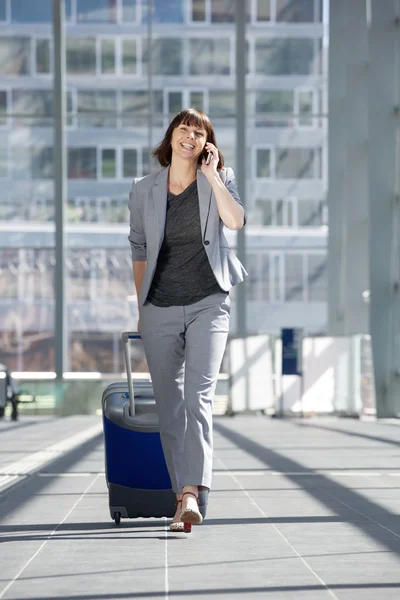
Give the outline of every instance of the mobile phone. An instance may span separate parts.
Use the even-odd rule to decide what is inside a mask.
[[[212,152],[208,152],[206,159],[206,165],[209,165],[213,156]]]

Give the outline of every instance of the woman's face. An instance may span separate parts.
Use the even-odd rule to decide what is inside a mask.
[[[181,123],[181,124],[174,129],[171,140],[172,154],[197,163],[199,155],[202,153],[207,140],[207,135],[204,129]]]

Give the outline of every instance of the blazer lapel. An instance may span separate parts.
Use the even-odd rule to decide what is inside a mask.
[[[155,212],[157,217],[158,225],[158,249],[162,248],[161,247],[164,236],[166,217],[167,198],[168,188],[168,181],[169,167],[166,167],[159,172],[152,189],[152,194]]]
[[[201,228],[203,239],[206,233],[207,222],[209,214],[212,188],[204,174],[203,174],[200,169],[197,172],[197,183],[199,202]]]

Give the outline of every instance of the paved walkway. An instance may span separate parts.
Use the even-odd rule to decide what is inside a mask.
[[[227,598],[311,600],[335,598],[353,600],[399,599],[400,595],[400,424],[389,422],[365,422],[331,419],[275,420],[260,416],[216,417],[215,422],[215,473],[207,520],[189,536],[168,533],[165,520],[123,520],[119,528],[109,518],[100,420],[96,417],[74,417],[62,419],[22,418],[18,424],[0,422],[0,598],[15,599],[99,600],[141,598],[223,599]],[[30,468],[27,458],[37,455]],[[13,473],[16,464],[23,472]]]

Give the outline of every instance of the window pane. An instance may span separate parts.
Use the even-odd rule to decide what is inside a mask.
[[[211,91],[209,94],[209,113],[210,117],[214,118],[233,117],[235,114],[235,92],[231,91]]]
[[[102,176],[104,178],[116,178],[116,153],[115,149],[102,149],[101,154]]]
[[[7,148],[0,147],[0,178],[7,178],[8,176],[8,153]]]
[[[303,90],[299,92],[299,126],[313,126],[313,92],[310,90]]]
[[[206,0],[192,0],[192,21],[197,22],[201,22],[205,21],[206,17]]]
[[[147,120],[149,112],[149,97],[147,91],[130,92],[124,91],[122,93],[122,127],[130,127],[147,126]],[[153,124],[156,124],[157,120],[154,116],[160,116],[163,112],[162,91],[153,91]]]
[[[123,64],[123,72],[126,74],[137,74],[137,45],[135,39],[130,40],[124,38],[122,48],[123,46],[123,56],[122,60]]]
[[[12,106],[11,110],[13,117],[13,124],[19,126],[31,126],[35,127],[48,126],[52,125],[52,115],[53,111],[52,94],[52,90],[33,90],[29,91],[19,90],[12,90]]]
[[[5,21],[6,19],[6,0],[0,0],[0,21]]]
[[[260,91],[256,92],[256,112],[257,126],[272,127],[287,127],[292,125],[293,121],[293,91],[272,90],[270,91]]]
[[[319,177],[318,173],[317,154],[315,149],[305,148],[278,148],[276,151],[276,179],[295,179],[310,178],[314,179]]]
[[[178,39],[157,39],[152,41],[152,57],[154,73],[156,75],[178,75],[182,74],[182,40]],[[147,38],[143,40],[143,68],[145,74],[148,70],[148,40]]]
[[[122,3],[122,20],[125,22],[136,22],[137,20],[137,10],[136,6],[137,0],[123,0]]]
[[[193,75],[230,75],[230,46],[229,39],[190,39],[190,63],[189,72]]]
[[[315,0],[276,0],[276,20],[279,22],[314,22],[314,6]]]
[[[272,200],[268,199],[260,199],[255,201],[255,205],[258,216],[257,222],[253,224],[268,226],[273,225],[273,204]]]
[[[50,179],[54,177],[53,168],[53,148],[48,147],[40,148],[33,146],[32,149],[32,179]]]
[[[259,258],[257,254],[249,253],[247,256],[247,262],[246,266],[248,273],[248,277],[246,280],[246,290],[247,296],[250,301],[254,301],[258,300],[258,289],[261,283],[259,280]]]
[[[324,223],[324,203],[321,201],[310,199],[302,199],[298,201],[298,220],[299,226],[304,227],[321,227]]]
[[[255,68],[257,74],[274,75],[308,75],[314,73],[314,40],[310,39],[257,39],[255,46],[256,65]]]
[[[309,302],[327,302],[327,272],[326,257],[323,255],[314,255],[308,254],[308,298]]]
[[[152,0],[152,22],[157,23],[183,23],[184,19],[184,0]],[[148,1],[142,3],[142,13],[143,23],[148,23]]]
[[[202,92],[190,92],[190,103],[189,101],[190,106],[199,110],[204,111],[204,93]]]
[[[115,48],[115,44],[114,40],[106,40],[102,39],[101,42],[101,72],[104,74],[115,74],[116,66]]]
[[[50,73],[50,39],[36,39],[36,73]]]
[[[77,4],[77,22],[95,23],[104,22],[116,22],[116,2],[108,0],[76,0]]]
[[[70,148],[68,151],[68,179],[96,179],[97,172],[96,167],[96,148]]]
[[[96,44],[94,38],[79,39],[75,38],[68,38],[66,44],[67,73],[71,75],[90,74],[96,74]]]
[[[269,254],[261,254],[261,273],[262,295],[262,300],[269,302],[271,301],[270,276],[270,258]]]
[[[182,92],[169,92],[168,95],[168,105],[169,111],[168,111],[170,116],[174,116],[182,110],[183,106],[183,99]]]
[[[7,92],[4,90],[0,90],[0,125],[6,125],[7,123]]]
[[[20,37],[0,37],[0,75],[24,75],[30,73],[30,41],[28,38]]]
[[[257,149],[257,178],[271,178],[271,149]]]
[[[41,0],[37,2],[33,2],[30,0],[11,0],[11,20],[15,23],[38,23],[45,22],[47,23],[52,21],[52,0]]]
[[[271,20],[271,0],[257,0],[257,9],[256,20],[260,22],[267,22]]]
[[[133,178],[138,176],[138,171],[137,162],[138,158],[136,149],[123,149],[123,178]]]
[[[78,91],[78,127],[116,127],[116,91]]]
[[[304,289],[303,288],[303,256],[298,254],[285,254],[285,298],[286,302],[303,302]]]
[[[211,21],[215,23],[225,23],[229,22],[233,23],[235,20],[235,0],[211,0]]]

